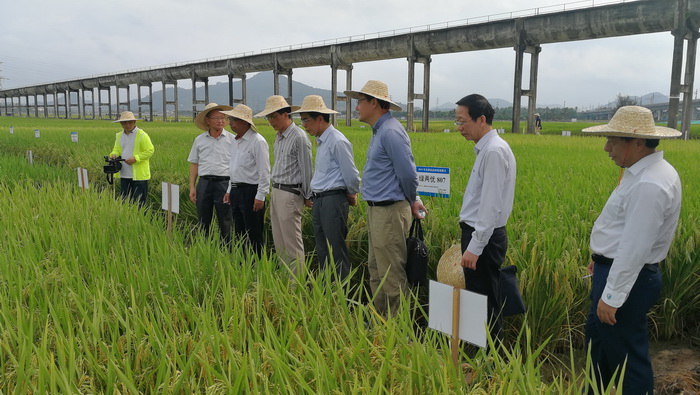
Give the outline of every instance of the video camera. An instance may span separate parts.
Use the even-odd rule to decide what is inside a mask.
[[[104,156],[104,159],[107,164],[103,166],[103,170],[106,176],[108,182],[111,186],[113,183],[114,175],[120,171],[122,167],[122,161],[125,161],[120,156],[115,158],[111,158],[108,156]]]

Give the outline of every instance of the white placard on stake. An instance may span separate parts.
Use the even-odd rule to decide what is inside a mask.
[[[40,131],[39,129],[35,129],[34,132],[34,134],[37,139],[40,138]]]
[[[78,184],[79,187],[84,190],[89,189],[89,185],[87,169],[78,167],[80,168],[77,168]]]
[[[31,150],[28,150],[27,152],[27,156],[28,162],[29,164],[33,164],[33,154]]]
[[[10,134],[14,134],[14,130],[13,126],[10,126],[9,128],[9,132]]]
[[[74,131],[75,132],[71,132],[71,140],[72,142],[77,143],[78,141],[78,132]]]
[[[416,166],[419,184],[417,189],[417,193],[422,196],[428,196],[449,198],[450,194],[450,169],[445,167],[436,167]]]
[[[174,213],[179,213],[179,185],[162,182],[162,209],[168,211],[168,206],[170,203],[170,210]],[[169,200],[167,195],[170,195],[171,199]],[[168,193],[168,189],[170,189],[170,194]]]
[[[487,323],[487,296],[464,290],[460,290],[459,327],[459,338],[472,344],[485,348],[487,344],[487,337],[486,333]],[[452,335],[452,323],[453,287],[431,280],[429,283],[429,319],[428,326],[433,329],[440,331],[448,335]]]

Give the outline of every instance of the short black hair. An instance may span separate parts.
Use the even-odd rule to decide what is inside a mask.
[[[659,146],[660,140],[658,139],[644,139],[646,148],[655,148]],[[620,137],[625,141],[630,141],[634,139],[635,138],[629,137]]]
[[[372,99],[376,99],[382,109],[386,110],[390,110],[390,103],[386,101],[376,98],[376,97],[365,94],[363,94],[368,102],[372,100]]]
[[[306,113],[310,118],[315,119],[317,118],[321,115],[326,123],[330,123],[330,114],[328,114],[317,112],[308,112]]]
[[[471,94],[460,99],[455,105],[467,107],[469,115],[474,121],[481,116],[485,116],[487,125],[491,125],[495,114],[495,110],[484,96],[477,94]]]

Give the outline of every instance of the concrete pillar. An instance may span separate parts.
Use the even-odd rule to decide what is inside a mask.
[[[292,80],[292,70],[288,69],[282,68],[277,61],[276,53],[275,56],[275,68],[273,71],[274,85],[273,83],[274,95],[280,95],[279,78],[281,74],[287,76],[287,95],[285,98],[288,104],[293,105]]]
[[[520,123],[522,96],[528,96],[527,133],[531,134],[535,132],[534,123],[534,113],[536,112],[537,90],[537,83],[539,56],[541,49],[541,45],[529,45],[525,43],[525,32],[519,29],[518,36],[518,41],[520,44],[515,46],[516,56],[514,82],[512,133],[520,133]],[[530,73],[528,85],[528,89],[523,89],[523,66],[525,53],[530,53]]]
[[[351,65],[341,65],[336,63],[331,65],[331,109],[338,111],[338,101],[345,101],[346,115],[346,126],[351,126],[352,111],[351,100],[350,98],[343,95],[338,95],[338,70],[345,70],[346,74],[346,89],[351,89],[352,70],[353,66]],[[337,125],[335,113],[331,117],[331,122],[335,125]]]
[[[208,77],[197,77],[193,70],[192,75],[192,104],[193,120],[199,111],[197,107],[198,103],[202,105],[202,108],[209,103],[208,82]],[[204,99],[198,99],[197,97],[197,82],[204,82]]]
[[[684,40],[684,32],[677,30],[672,32],[674,36],[674,43],[672,59],[669,101],[668,117],[667,126],[675,129],[677,126],[677,117],[679,105],[681,86],[681,81]]]
[[[535,119],[534,115],[536,111],[537,93],[538,62],[541,47],[538,45],[534,46],[527,46],[526,52],[531,54],[531,57],[529,89],[523,92],[523,94],[529,97],[528,103],[527,126],[527,134],[535,134]]]
[[[179,121],[179,111],[178,90],[177,79],[172,81],[162,81],[163,101],[163,121],[167,121],[168,117],[167,109],[168,105],[172,105],[174,108],[174,121],[177,122]],[[173,100],[169,100],[167,97],[167,89],[169,85],[172,86],[173,94]]]
[[[78,120],[79,119],[83,118],[82,109],[80,104],[80,100],[81,90],[73,90],[69,89],[67,92],[67,102],[68,114],[67,118],[73,118],[73,108],[77,109]],[[72,99],[74,98],[73,94],[75,94],[75,100]]]
[[[522,84],[523,62],[526,45],[522,44],[518,44],[514,48],[516,52],[515,64],[514,85],[513,105],[512,116],[512,133],[520,133],[520,113],[522,93]]]
[[[68,120],[69,116],[69,112],[67,102],[68,104],[68,96],[67,91],[60,91],[62,92],[57,91],[56,93],[57,113],[57,117],[61,119],[61,108],[63,108],[63,118]],[[63,97],[63,102],[61,105],[61,94]]]
[[[410,56],[407,58],[408,62],[408,82],[407,105],[407,115],[406,128],[409,132],[414,130],[414,120],[415,100],[422,100],[423,104],[422,126],[421,130],[425,132],[428,130],[428,124],[427,120],[429,115],[429,84],[430,65],[431,60],[430,56]],[[422,63],[424,66],[424,74],[423,93],[415,93],[415,63]]]
[[[146,85],[137,84],[138,106],[138,118],[143,119],[142,111],[142,107],[146,105],[149,107],[149,116],[148,121],[153,121],[154,116],[153,112],[152,93],[152,84],[150,82]],[[147,88],[147,99],[142,99],[142,88]]]
[[[231,74],[228,75],[228,105],[233,106],[239,103],[245,104],[247,96],[246,87],[246,74],[244,73],[239,75]],[[241,95],[238,99],[235,95],[234,88],[234,79],[241,79]]]
[[[690,127],[693,114],[693,98],[694,76],[697,52],[697,41],[700,34],[696,31],[691,33],[688,38],[686,58],[685,74],[683,88],[683,117],[681,131],[683,139],[688,140],[690,131]]]
[[[94,89],[82,89],[82,99],[83,119],[88,119],[88,113],[87,108],[90,107],[90,119],[95,119],[94,91]],[[90,99],[86,98],[86,92],[90,92]]]
[[[59,109],[59,100],[58,91],[54,89],[53,96],[53,118],[60,118]]]
[[[130,105],[130,101],[131,93],[130,85],[123,86],[123,87],[118,84],[116,86],[117,106],[116,117],[118,117],[121,112],[126,111],[132,111]],[[126,98],[123,97],[122,92],[121,94],[122,89],[126,89]]]
[[[98,91],[98,115],[99,119],[103,119],[103,108],[106,104],[107,108],[108,119],[112,119],[112,103],[111,86],[104,87],[100,85],[97,89]],[[106,103],[103,100],[102,95],[105,90],[108,98]]]

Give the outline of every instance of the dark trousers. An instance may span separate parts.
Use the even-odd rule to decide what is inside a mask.
[[[491,337],[495,342],[500,341],[502,334],[502,317],[500,314],[502,303],[498,290],[500,272],[500,268],[505,259],[508,243],[507,235],[505,226],[494,229],[493,233],[482,253],[478,258],[475,270],[463,268],[467,290],[487,296],[487,310]],[[460,222],[460,226],[462,230],[461,241],[461,248],[463,254],[466,250],[471,240],[474,228],[464,223]]]
[[[659,298],[662,284],[660,272],[642,269],[625,302],[616,312],[616,325],[608,325],[599,321],[597,314],[597,306],[604,290],[611,265],[595,263],[591,294],[591,306],[586,325],[586,343],[590,345],[592,362],[597,384],[607,386],[617,368],[617,380],[623,365],[626,363],[622,387],[623,394],[653,394],[653,373],[648,348],[648,330],[647,313]],[[589,388],[588,394],[594,394],[593,388]]]
[[[122,198],[131,200],[133,202],[138,202],[139,206],[143,206],[145,205],[148,193],[148,180],[134,180],[130,178],[120,178],[120,195]]]
[[[214,181],[205,179],[200,177],[196,188],[196,192],[197,199],[196,204],[198,219],[201,227],[206,235],[209,235],[214,210],[215,210],[221,238],[222,242],[226,245],[230,245],[231,239],[231,227],[232,221],[231,206],[222,202],[230,181],[226,180]]]
[[[344,279],[349,275],[350,267],[350,263],[348,249],[346,242],[346,238],[348,231],[347,225],[349,210],[349,204],[345,193],[335,194],[314,198],[312,210],[313,228],[314,232],[317,256],[321,270],[323,270],[326,264],[331,262],[330,256],[331,250],[336,273],[339,279]]]
[[[250,184],[245,186],[232,187],[229,198],[231,203],[231,208],[235,234],[241,238],[245,238],[259,258],[263,249],[263,236],[264,218],[265,210],[253,211],[253,207],[257,190],[257,185]]]

